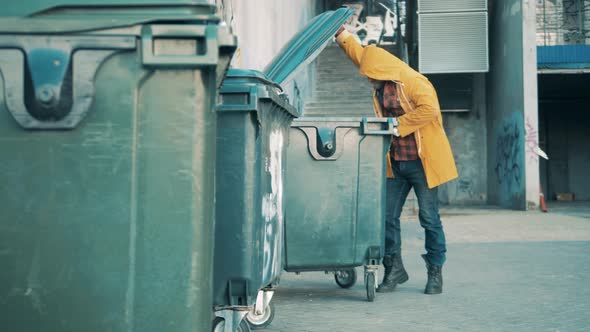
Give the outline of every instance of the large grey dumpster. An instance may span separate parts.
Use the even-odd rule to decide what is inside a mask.
[[[213,314],[211,308],[216,134],[215,97],[235,46],[235,38],[219,25],[214,6],[205,1],[22,1],[5,6],[0,22],[0,145],[3,154],[0,164],[0,272],[0,331],[170,332],[210,331]]]
[[[285,204],[283,183],[288,162],[286,155],[291,120],[298,114],[282,92],[282,85],[319,54],[340,26],[351,14],[351,10],[341,9],[323,13],[315,18],[283,48],[263,73],[251,70],[231,70],[220,92],[220,98],[218,130],[215,268],[214,306],[219,317],[223,317],[228,332],[245,328],[240,325],[243,315],[254,329],[269,325],[274,315],[271,299],[280,274],[283,269],[284,209]]]
[[[289,164],[287,174],[287,207],[285,221],[285,270],[291,272],[314,271],[336,271],[336,282],[343,288],[351,287],[356,280],[355,267],[365,265],[365,283],[368,301],[373,301],[375,295],[376,275],[384,250],[384,234],[386,171],[386,155],[396,121],[392,118],[344,118],[302,117],[292,123],[288,154]]]
[[[283,253],[284,178],[288,140],[291,120],[299,114],[282,92],[281,87],[265,78],[262,73],[251,70],[231,69],[220,91],[220,104],[218,108],[218,128],[216,186],[217,190],[216,207],[216,235],[214,281],[214,306],[218,315],[224,319],[226,325],[232,325],[231,331],[238,329],[240,320],[251,310],[261,289],[271,292],[283,269]]]

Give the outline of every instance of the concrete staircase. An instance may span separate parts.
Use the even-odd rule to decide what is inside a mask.
[[[372,104],[372,87],[366,78],[358,73],[358,69],[348,58],[340,47],[334,44],[329,46],[319,55],[317,65],[316,84],[313,96],[304,106],[304,116],[321,116],[340,117],[353,116],[357,117],[368,116],[375,116]],[[413,189],[408,196],[402,214],[402,218],[414,218],[417,214],[417,202]]]
[[[320,55],[317,60],[316,86],[311,100],[304,105],[304,116],[315,116],[319,115],[326,116],[375,116],[372,107],[372,89],[367,79],[358,73],[358,69],[348,58],[341,48],[334,44],[327,47]]]

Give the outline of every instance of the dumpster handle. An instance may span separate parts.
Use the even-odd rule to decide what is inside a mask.
[[[283,90],[282,86],[277,83],[265,78],[259,77],[256,78],[256,79],[268,85],[270,85],[277,88],[278,89],[282,92],[283,92]],[[248,76],[243,76],[237,75],[235,76],[231,76],[232,79],[238,78],[245,79],[249,79],[252,77]]]
[[[216,66],[218,63],[219,53],[217,27],[212,25],[202,26],[188,25],[190,26],[170,25],[144,25],[141,30],[142,52],[142,61],[143,65],[151,67],[169,67],[196,68],[210,66]],[[198,55],[158,55],[154,54],[154,40],[158,37],[162,37],[166,39],[175,39],[194,40],[198,43],[204,39],[204,54]],[[194,51],[197,52],[197,46]]]
[[[231,87],[225,87],[219,95],[222,100],[228,95],[240,95],[245,96],[245,102],[237,104],[235,103],[227,104],[223,101],[217,105],[217,111],[256,111],[258,106],[258,98],[256,97],[258,92],[256,87],[248,86],[233,86]]]
[[[362,134],[367,135],[390,135],[394,134],[394,130],[398,125],[397,118],[370,118],[362,117]],[[369,128],[369,123],[387,123],[387,130],[374,130]]]
[[[0,71],[4,79],[4,94],[6,107],[18,124],[24,129],[37,130],[65,130],[74,129],[85,117],[91,108],[95,95],[95,73],[105,60],[117,52],[136,49],[136,41],[134,37],[124,37],[106,36],[102,37],[86,36],[28,36],[12,35],[10,36],[0,36]],[[31,77],[32,84],[25,84],[27,74]]]

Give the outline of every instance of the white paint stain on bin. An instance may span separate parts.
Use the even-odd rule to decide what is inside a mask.
[[[265,163],[265,170],[271,175],[271,192],[264,195],[262,203],[262,213],[265,223],[264,258],[263,279],[269,281],[269,279],[280,274],[281,265],[279,265],[281,252],[283,216],[283,180],[282,176],[283,162],[282,158],[284,146],[284,133],[277,129],[271,132],[269,146],[269,154]]]

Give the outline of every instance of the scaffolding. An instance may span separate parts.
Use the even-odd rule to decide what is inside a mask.
[[[536,41],[538,46],[575,45],[590,45],[590,0],[537,0],[536,15]]]

